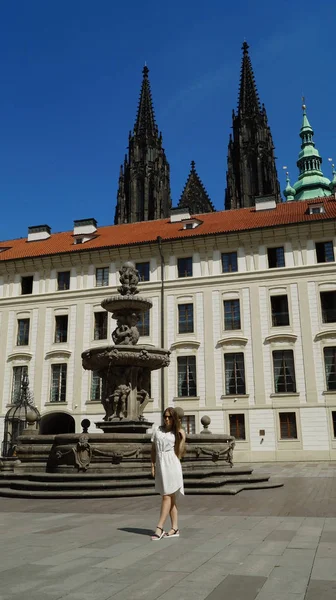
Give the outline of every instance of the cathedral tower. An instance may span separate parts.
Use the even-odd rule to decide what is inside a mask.
[[[169,167],[162,144],[162,136],[156,124],[148,75],[149,70],[146,65],[143,70],[143,78],[137,114],[133,130],[129,135],[128,155],[125,156],[124,164],[120,167],[119,183],[115,216],[115,224],[127,223],[165,218],[169,216],[171,207],[170,186],[170,172]]]
[[[273,141],[264,105],[260,104],[250,57],[248,53],[248,45],[245,41],[242,47],[243,53],[237,114],[233,110],[233,132],[230,136],[228,149],[227,184],[225,199],[225,209],[232,209],[253,206],[255,202],[255,197],[262,196],[273,196],[278,203],[281,199],[275,161]]]
[[[198,214],[216,211],[201,180],[196,170],[195,162],[191,160],[191,166],[188,178],[183,190],[178,204],[178,208],[189,208],[191,214]]]

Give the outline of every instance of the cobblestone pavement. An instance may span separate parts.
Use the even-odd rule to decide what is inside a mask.
[[[232,596],[237,600],[336,600],[336,463],[262,464],[255,465],[255,471],[268,472],[284,481],[284,488],[245,491],[236,496],[187,496],[180,503],[181,538],[152,543],[149,537],[158,517],[159,497],[105,499],[101,500],[32,500],[0,498],[0,600],[20,600],[28,598],[35,600],[156,600],[219,600]]]

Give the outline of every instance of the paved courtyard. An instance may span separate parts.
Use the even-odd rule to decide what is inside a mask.
[[[336,463],[283,463],[274,465],[262,464],[255,465],[255,471],[270,472],[272,477],[284,480],[285,486],[277,489],[245,491],[236,496],[186,496],[180,504],[181,538],[152,543],[149,536],[158,518],[159,497],[92,500],[32,500],[0,498],[0,600],[20,600],[31,598],[35,600],[125,600],[220,600],[232,597],[236,600],[336,600]]]

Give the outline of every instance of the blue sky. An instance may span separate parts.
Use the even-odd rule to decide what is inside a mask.
[[[336,134],[334,122],[335,72],[334,31],[336,3],[307,0],[303,3],[284,0],[278,2],[241,0],[234,3],[217,0],[171,0],[165,3],[151,0],[118,3],[111,0],[13,0],[0,4],[0,69],[1,77],[0,110],[0,194],[2,209],[0,240],[27,236],[27,226],[48,223],[54,232],[72,229],[73,220],[94,216],[100,225],[113,224],[119,167],[126,150],[128,135],[135,118],[144,61],[148,63],[156,117],[170,166],[172,198],[176,206],[187,176],[192,158],[216,209],[223,209],[227,148],[232,109],[236,107],[243,39],[248,41],[261,102],[265,103],[275,145],[281,190],[284,186],[283,164],[288,166],[293,184],[297,176],[296,162],[300,143],[298,135],[301,123],[301,95],[305,95],[309,119],[315,131],[315,142],[323,158],[323,173],[330,178],[329,156],[336,158]]]

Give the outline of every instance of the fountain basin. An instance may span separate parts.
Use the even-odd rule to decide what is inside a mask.
[[[113,366],[118,367],[133,367],[146,368],[152,371],[163,367],[167,367],[170,363],[169,355],[170,351],[160,348],[156,348],[146,345],[118,345],[93,348],[82,352],[82,363],[85,370],[94,370],[99,371],[107,369]]]
[[[152,306],[152,301],[142,297],[131,295],[115,295],[105,299],[101,302],[101,306],[107,311],[112,313],[118,311],[128,312],[129,311],[137,313],[147,312]]]

